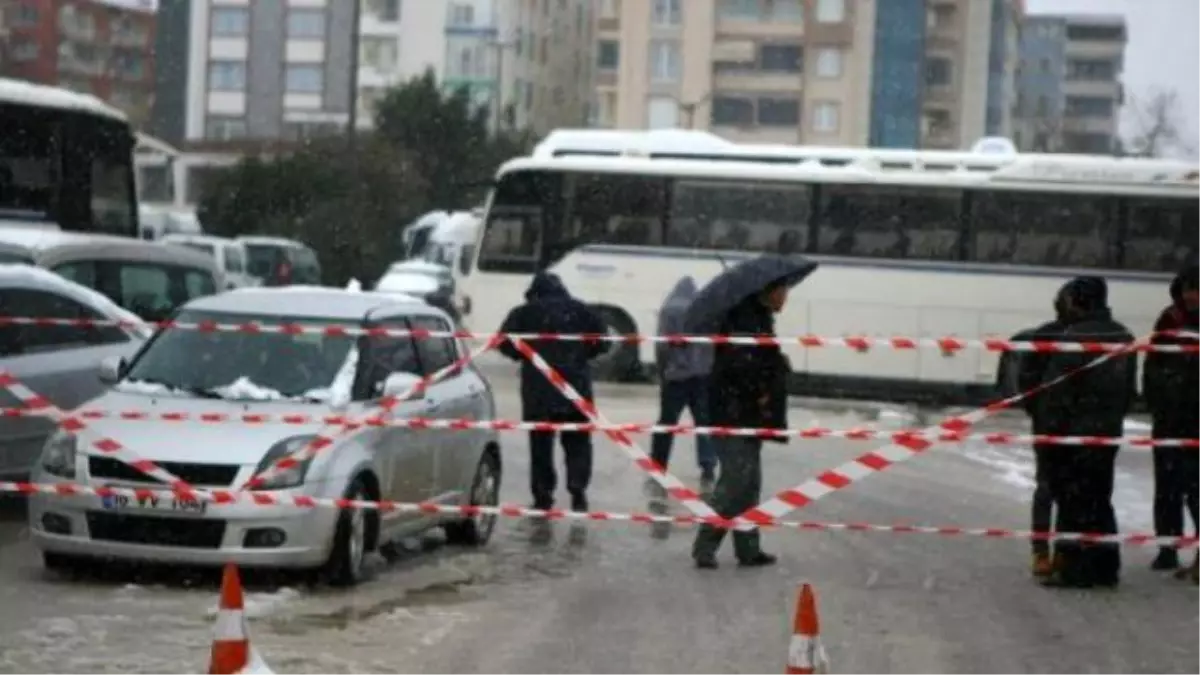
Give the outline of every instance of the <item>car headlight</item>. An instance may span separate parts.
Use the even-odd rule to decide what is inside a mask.
[[[75,436],[58,430],[49,438],[44,447],[41,462],[42,469],[52,475],[65,478],[75,478],[76,472],[77,440]]]
[[[312,458],[308,458],[295,465],[280,471],[254,488],[260,490],[274,490],[285,489],[300,486],[304,481]],[[259,474],[275,464],[279,460],[300,450],[310,444],[316,436],[306,435],[288,438],[278,442],[267,452],[255,470],[255,475]]]

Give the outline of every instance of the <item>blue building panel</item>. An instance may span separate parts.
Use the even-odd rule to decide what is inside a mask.
[[[869,142],[872,147],[891,148],[919,148],[921,140],[921,115],[924,72],[926,29],[926,9],[924,0],[888,0],[877,3],[871,96],[871,110]]]

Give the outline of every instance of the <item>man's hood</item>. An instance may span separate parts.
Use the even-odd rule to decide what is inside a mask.
[[[1200,279],[1200,265],[1193,264],[1186,267],[1179,272],[1173,280],[1170,286],[1170,294],[1173,304],[1183,306],[1183,291],[1185,287],[1196,288]]]
[[[686,306],[690,304],[695,297],[698,291],[695,281],[691,276],[684,276],[678,281],[665,298],[663,305],[664,308],[671,307]]]
[[[569,298],[569,293],[560,278],[555,274],[547,272],[539,272],[533,279],[525,295],[527,301]]]

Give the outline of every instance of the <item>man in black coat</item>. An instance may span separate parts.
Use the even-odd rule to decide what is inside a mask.
[[[1186,354],[1150,352],[1145,359],[1142,390],[1153,418],[1153,437],[1165,439],[1200,439],[1200,356],[1194,353]],[[1197,485],[1200,473],[1197,450],[1177,447],[1154,447],[1153,452],[1155,483],[1154,516],[1156,534],[1160,536],[1180,536],[1184,534],[1184,504],[1189,509],[1194,526],[1200,528]],[[1195,345],[1197,339],[1163,333],[1166,331],[1200,332],[1200,313],[1197,285],[1200,269],[1194,264],[1179,273],[1169,288],[1172,304],[1164,309],[1154,327],[1155,333],[1151,343],[1158,345]],[[1177,568],[1179,564],[1177,549],[1164,546],[1151,566],[1158,571]],[[1194,581],[1197,576],[1196,563],[1190,573]]]
[[[1031,507],[1031,531],[1038,533],[1050,533],[1055,502],[1051,481],[1054,467],[1064,456],[1060,453],[1063,448],[1054,444],[1036,443],[1034,447],[1035,461],[1035,487]],[[1050,354],[1042,352],[1012,352],[1008,357],[1012,364],[1006,369],[1013,380],[1003,384],[1005,397],[1035,389],[1043,380]],[[1035,328],[1018,333],[1011,338],[1013,342],[1057,341],[1067,326],[1067,296],[1068,286],[1064,285],[1057,294],[1054,303],[1055,319]],[[1048,434],[1049,425],[1041,394],[1026,396],[1022,403],[1031,420],[1032,433],[1036,435]],[[1049,541],[1035,539],[1032,543],[1032,571],[1035,577],[1049,577],[1052,571]]]
[[[606,334],[607,326],[585,304],[573,298],[556,275],[544,272],[536,275],[525,295],[526,303],[513,309],[502,323],[500,333]],[[505,341],[499,347],[500,353],[521,364],[520,377],[524,421],[587,422],[587,418],[531,363],[527,361],[511,342]],[[593,342],[527,339],[527,343],[555,368],[580,395],[589,400],[593,398],[592,382],[588,362],[605,351],[602,343]],[[531,455],[530,482],[534,509],[549,509],[553,507],[557,478],[553,458],[555,432],[530,431],[529,438]],[[574,511],[588,511],[587,490],[592,472],[592,449],[590,435],[579,432],[561,432],[561,440],[565,455],[567,483]]]
[[[1058,435],[1120,437],[1136,390],[1136,353],[1120,353],[1091,368],[1083,368],[1098,355],[1078,352],[1060,352],[1049,357],[1043,382],[1071,372],[1071,376],[1040,395],[1047,433]],[[1055,448],[1062,458],[1052,467],[1051,489],[1058,506],[1057,532],[1116,534],[1117,524],[1112,498],[1117,446],[1108,446],[1067,446]],[[1126,328],[1113,319],[1107,303],[1107,283],[1100,277],[1077,277],[1066,286],[1066,326],[1059,339],[1064,342],[1095,342],[1129,344],[1135,339]],[[1120,552],[1116,544],[1085,544],[1075,541],[1059,540],[1055,546],[1054,572],[1044,580],[1046,585],[1079,587],[1114,586],[1119,582]]]
[[[711,424],[715,426],[786,429],[787,379],[790,367],[779,346],[748,346],[723,344],[716,346],[710,380],[709,404]],[[716,449],[720,471],[713,494],[712,507],[721,517],[732,518],[757,505],[760,501],[762,481],[761,454],[763,440],[749,437],[715,437],[713,441]],[[783,309],[788,291],[787,284],[778,284],[748,298],[728,313],[718,331],[722,335],[774,335],[774,315]],[[776,557],[761,551],[759,530],[733,531],[735,554],[741,566],[755,567],[774,564]],[[696,566],[702,569],[717,568],[716,555],[726,530],[705,524],[700,528],[693,546],[693,556]]]

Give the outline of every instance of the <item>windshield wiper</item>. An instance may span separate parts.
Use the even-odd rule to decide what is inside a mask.
[[[161,386],[166,388],[171,391],[175,391],[185,393],[199,398],[212,399],[222,399],[223,397],[211,389],[207,389],[198,387],[189,387],[183,386],[157,378],[129,378],[127,381],[135,383],[141,383]]]
[[[180,387],[179,390],[199,398],[218,400],[223,400],[227,398],[210,388],[190,387]]]

